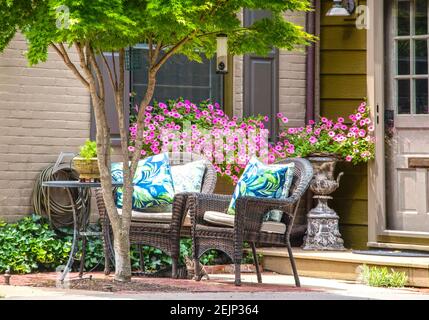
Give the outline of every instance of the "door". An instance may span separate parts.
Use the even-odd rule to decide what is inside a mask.
[[[369,5],[372,25],[368,33],[368,81],[369,103],[374,107],[373,114],[376,124],[377,151],[376,162],[369,167],[369,201],[370,245],[404,248],[420,248],[425,250],[429,248],[429,117],[428,98],[429,94],[428,47],[429,36],[428,23],[429,0],[370,0]]]
[[[428,23],[428,0],[395,0],[386,2],[386,27],[387,35],[385,39],[386,56],[385,63],[386,68],[385,107],[385,159],[386,181],[386,226],[388,230],[404,231],[409,233],[420,232],[429,234],[429,145],[428,74],[428,42],[429,38]]]
[[[275,141],[278,134],[278,123],[276,117],[278,110],[279,91],[278,86],[278,58],[279,54],[277,49],[274,49],[265,57],[253,55],[246,55],[244,58],[244,116],[260,115],[269,116],[270,120],[268,124],[268,128],[270,132],[270,140]],[[250,26],[256,21],[263,18],[270,17],[271,12],[263,10],[246,10],[244,12],[244,26]]]

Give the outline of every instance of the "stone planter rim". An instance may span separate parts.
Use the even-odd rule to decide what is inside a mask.
[[[341,159],[341,158],[338,154],[334,153],[314,153],[307,156],[307,158],[310,161],[319,162],[336,161],[340,161]]]

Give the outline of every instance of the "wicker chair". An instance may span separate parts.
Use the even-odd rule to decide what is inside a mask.
[[[199,279],[198,275],[199,269],[199,259],[205,252],[211,249],[216,249],[224,252],[232,259],[235,265],[235,284],[240,286],[241,282],[240,266],[243,255],[243,241],[248,242],[251,246],[257,274],[258,282],[262,282],[256,251],[255,244],[286,246],[288,250],[296,285],[299,288],[300,283],[290,243],[290,236],[294,220],[301,198],[306,191],[313,176],[313,170],[310,162],[304,159],[289,159],[278,163],[295,163],[295,168],[290,197],[286,199],[276,199],[249,197],[244,197],[237,199],[235,216],[229,216],[231,221],[225,221],[229,218],[224,214],[231,200],[231,196],[199,194],[194,194],[189,198],[192,223],[193,251],[193,256],[195,263],[195,279]],[[275,209],[284,212],[281,223],[271,223],[263,222],[263,218],[266,213]],[[216,222],[208,220],[205,214],[214,211],[220,213],[223,219]],[[274,230],[269,229],[274,226]]]
[[[130,230],[130,243],[138,245],[140,253],[140,268],[144,273],[143,245],[151,246],[161,250],[172,258],[172,277],[177,277],[177,270],[180,251],[180,237],[191,237],[191,223],[188,214],[188,193],[175,194],[173,205],[172,213],[167,215],[167,221],[159,219],[166,215],[163,213],[153,213],[148,216],[144,214],[133,211],[133,215]],[[98,210],[102,227],[105,262],[105,274],[110,274],[110,262],[114,263],[114,252],[112,243],[113,235],[109,219],[107,213],[101,189],[97,189],[95,193]],[[213,165],[208,161],[206,161],[206,169],[203,177],[203,181],[201,190],[202,194],[211,194],[215,190],[217,175]],[[199,155],[183,152],[169,153],[170,166],[180,165],[199,160],[206,159]]]

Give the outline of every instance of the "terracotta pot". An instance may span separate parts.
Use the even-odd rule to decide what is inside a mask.
[[[100,175],[97,158],[92,158],[88,159],[80,157],[75,157],[72,162],[72,166],[74,170],[76,170],[79,174],[79,180],[84,181],[96,181],[100,179]]]

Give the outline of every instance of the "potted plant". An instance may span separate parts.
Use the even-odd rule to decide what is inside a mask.
[[[80,147],[80,151],[78,156],[74,157],[72,161],[72,166],[79,174],[79,181],[99,181],[100,177],[100,174],[97,159],[96,142],[94,141],[87,140],[84,145]]]
[[[311,183],[310,188],[318,202],[317,206],[307,214],[307,231],[303,248],[309,250],[344,250],[343,241],[338,227],[339,217],[335,211],[328,206],[328,200],[333,198],[329,195],[338,189],[342,173],[335,179],[334,174],[337,162],[341,160],[355,164],[364,163],[375,157],[375,139],[372,135],[374,126],[369,116],[369,109],[364,101],[353,115],[349,116],[349,125],[342,116],[335,121],[323,117],[318,124],[312,121],[305,127],[284,129],[286,130],[280,134],[281,140],[274,149],[278,156],[285,157],[306,157],[311,161],[314,171],[314,177]],[[287,122],[281,113],[279,116],[283,122]]]

